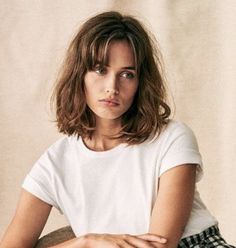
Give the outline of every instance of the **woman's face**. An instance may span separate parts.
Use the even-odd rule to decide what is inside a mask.
[[[85,82],[85,92],[86,100],[88,107],[92,110],[95,115],[97,119],[102,120],[104,119],[109,120],[119,120],[120,122],[120,117],[129,109],[133,101],[136,92],[138,87],[138,83],[137,72],[135,66],[135,60],[133,51],[131,47],[127,41],[114,41],[110,43],[108,50],[108,64],[104,66],[97,64],[92,70],[87,72],[85,75],[84,84]]]

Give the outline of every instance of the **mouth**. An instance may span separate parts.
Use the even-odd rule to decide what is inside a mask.
[[[118,101],[113,99],[102,99],[98,101],[105,104],[105,105],[112,106],[116,106],[120,105]]]

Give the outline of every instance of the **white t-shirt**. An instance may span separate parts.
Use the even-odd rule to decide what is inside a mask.
[[[150,140],[138,145],[121,144],[110,150],[98,152],[90,150],[85,146],[81,138],[75,136],[63,137],[55,143],[40,157],[24,180],[23,188],[37,197],[60,210],[67,218],[74,232],[78,236],[88,233],[144,234],[148,232],[151,213],[157,196],[158,178],[166,171],[178,165],[189,163],[198,164],[197,171],[197,182],[202,177],[202,163],[194,133],[184,124],[176,121],[171,121],[158,138]],[[210,226],[217,224],[216,219],[211,215],[202,202],[196,189],[191,215],[182,237],[189,236],[200,232]]]

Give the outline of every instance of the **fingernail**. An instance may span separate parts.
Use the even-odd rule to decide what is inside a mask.
[[[160,238],[160,242],[162,243],[166,243],[167,241],[168,240],[164,238]]]

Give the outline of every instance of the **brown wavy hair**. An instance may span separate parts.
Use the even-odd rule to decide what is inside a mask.
[[[132,104],[128,111],[121,116],[121,123],[122,123],[120,132],[111,138],[119,138],[130,144],[138,144],[143,142],[149,138],[160,133],[162,129],[168,122],[171,111],[166,101],[166,91],[163,73],[160,53],[157,48],[156,42],[152,35],[146,31],[142,24],[134,17],[113,11],[109,11],[97,15],[91,18],[84,23],[72,41],[67,51],[67,55],[57,81],[52,97],[52,101],[55,105],[56,111],[56,121],[59,132],[69,135],[75,135],[85,138],[91,138],[96,127],[96,122],[94,113],[90,110],[86,103],[84,84],[84,79],[86,72],[92,70],[98,61],[105,64],[107,57],[107,47],[111,41],[120,40],[125,40],[129,42],[134,53],[139,85]]]

